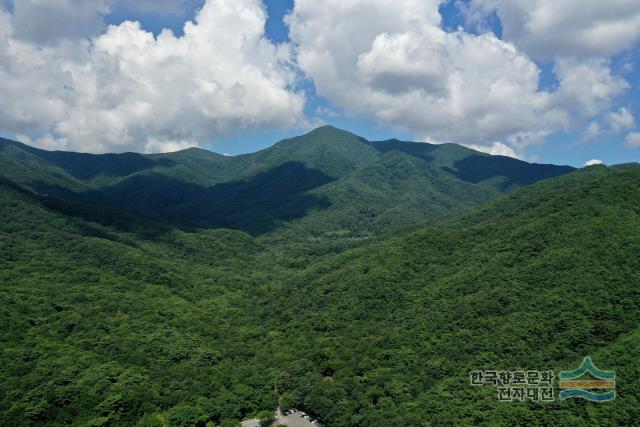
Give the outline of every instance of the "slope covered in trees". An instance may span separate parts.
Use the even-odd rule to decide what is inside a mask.
[[[506,157],[490,156],[452,144],[440,146],[415,143],[387,142],[371,143],[353,134],[327,126],[298,137],[282,141],[260,152],[230,158],[196,148],[168,154],[142,155],[133,153],[98,155],[44,151],[6,140],[0,140],[0,174],[41,194],[74,200],[118,206],[134,214],[183,229],[231,228],[255,235],[286,232],[290,236],[321,237],[369,237],[427,223],[452,212],[490,200],[502,193],[542,179],[572,172],[570,167],[531,164]]]
[[[276,398],[268,381],[268,367],[257,359],[260,331],[259,317],[243,303],[246,291],[264,282],[252,258],[261,249],[250,236],[234,231],[212,231],[191,235],[140,221],[124,231],[81,219],[87,213],[78,206],[65,206],[59,201],[42,199],[5,182],[0,185],[0,339],[2,350],[0,354],[0,419],[3,426],[55,424],[96,425],[133,425],[145,416],[175,408],[164,415],[167,420],[186,418],[181,403],[190,402],[206,408],[208,419],[224,425],[234,425],[245,414],[275,407]]]
[[[155,221],[117,203],[102,204],[104,175],[64,167],[6,147],[1,153],[5,176],[24,174],[22,182],[0,178],[0,418],[2,425],[206,425],[235,426],[241,418],[269,413],[277,403],[305,410],[331,426],[466,425],[591,425],[607,420],[613,425],[629,425],[639,418],[640,291],[640,170],[639,166],[591,167],[498,196],[499,189],[525,184],[518,175],[495,180],[461,179],[445,169],[458,170],[465,148],[440,156],[427,146],[407,145],[402,150],[372,147],[378,143],[362,142],[374,160],[355,167],[361,155],[344,153],[340,165],[304,164],[302,151],[318,147],[297,142],[284,142],[295,146],[297,154],[286,157],[332,180],[303,192],[303,197],[336,197],[323,212],[338,208],[341,195],[347,213],[364,193],[373,210],[393,192],[423,192],[446,212],[459,212],[408,234],[364,240],[332,239],[287,239],[289,231],[314,225],[311,212],[264,237],[227,229],[180,230],[164,219]],[[579,401],[547,403],[498,403],[493,389],[470,387],[468,374],[471,370],[573,369],[589,354],[601,369],[616,370],[618,400],[600,405]],[[456,204],[447,210],[450,185],[481,187],[498,199],[463,213]],[[251,177],[272,172],[276,154],[262,153],[260,158],[240,157],[250,187]],[[228,161],[206,152],[188,150],[171,156],[199,164],[201,154],[223,164]],[[401,172],[447,186],[425,189],[402,178]],[[60,192],[37,191],[34,184],[42,179]],[[164,177],[184,182],[193,165],[180,167],[184,177]],[[120,184],[145,175],[140,171],[119,179]],[[335,216],[315,219],[320,224],[336,224]],[[388,220],[381,229],[387,232],[400,223]],[[141,156],[154,163],[166,156]],[[135,200],[135,184],[126,191]]]
[[[332,425],[594,425],[606,420],[613,425],[632,425],[640,416],[638,384],[640,337],[640,261],[636,255],[640,249],[640,168],[634,165],[611,168],[597,167],[540,183],[437,228],[432,228],[346,253],[308,269],[286,283],[273,301],[289,301],[272,325],[281,341],[274,349],[277,365],[286,367],[287,403],[313,412]],[[528,403],[498,403],[495,389],[478,389],[468,385],[471,370],[571,370],[587,355],[618,374],[618,400],[600,405],[582,402]],[[267,306],[265,313],[277,309]]]

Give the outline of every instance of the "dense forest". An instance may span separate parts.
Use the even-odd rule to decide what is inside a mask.
[[[456,145],[434,145],[397,141],[372,142],[333,128],[323,128],[254,154],[230,158],[195,149],[164,155],[93,155],[43,151],[2,139],[0,146],[0,424],[8,426],[41,425],[237,426],[244,417],[266,417],[278,407],[303,409],[329,426],[533,425],[633,425],[640,416],[640,258],[640,166],[573,168],[531,164],[506,157],[485,155]],[[605,404],[577,401],[500,403],[491,388],[469,386],[470,370],[572,370],[589,354],[600,367],[617,372],[617,399]]]
[[[222,228],[240,230],[255,236],[273,234],[289,238],[308,237],[370,237],[411,228],[492,199],[499,195],[546,178],[573,172],[571,167],[531,164],[507,157],[491,156],[453,144],[437,145],[395,141],[370,142],[347,132],[326,125],[300,137],[282,141],[267,149],[253,154],[229,157],[198,149],[159,155],[142,155],[133,153],[97,155],[39,150],[16,142],[0,139],[0,168],[3,176],[39,194],[84,203],[115,206],[162,224],[190,231]]]

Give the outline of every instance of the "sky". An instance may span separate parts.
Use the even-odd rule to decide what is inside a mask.
[[[490,153],[514,156],[528,161],[579,166],[600,161],[609,164],[640,161],[640,2],[634,0],[327,0],[0,0],[0,95],[5,101],[0,116],[0,135],[45,149],[90,152],[165,152],[196,146],[231,155],[255,151],[327,123],[373,140],[393,138],[434,143],[455,142]]]

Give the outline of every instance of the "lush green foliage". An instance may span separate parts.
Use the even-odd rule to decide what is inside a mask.
[[[457,210],[484,202],[521,185],[570,172],[573,168],[530,164],[505,157],[493,157],[452,144],[442,146],[405,142],[369,142],[355,135],[330,127],[323,127],[303,136],[286,140],[257,153],[229,158],[196,148],[169,154],[143,156],[135,153],[99,155],[44,151],[6,140],[0,140],[0,166],[2,175],[39,193],[74,200],[118,206],[134,214],[184,229],[225,228],[241,230],[254,235],[286,233],[289,237],[331,238],[336,237],[370,237],[424,224]]]
[[[145,414],[167,410],[166,419],[185,417],[191,412],[210,420],[238,419],[245,414],[275,406],[276,399],[268,380],[268,371],[263,363],[253,362],[258,354],[261,319],[242,302],[248,290],[266,280],[243,271],[254,270],[252,256],[259,248],[249,236],[236,232],[216,231],[190,235],[178,231],[158,229],[154,241],[143,240],[150,228],[121,233],[98,224],[55,213],[30,196],[3,185],[1,192],[0,264],[2,340],[0,410],[3,425],[21,425],[46,423],[113,424],[129,425]]]
[[[287,300],[287,309],[278,308],[280,317],[271,324],[281,341],[275,354],[277,364],[286,368],[287,404],[308,409],[333,425],[562,425],[632,425],[640,416],[639,360],[640,338],[640,260],[636,255],[640,250],[640,167],[612,169],[597,168],[545,182],[455,221],[447,226],[424,230],[411,235],[346,253],[311,268],[287,282],[273,301]],[[577,366],[587,354],[618,373],[618,401],[604,405],[569,402],[550,404],[498,404],[494,392],[469,387],[468,372],[478,369],[550,369],[556,372]]]
[[[498,188],[518,186],[522,172],[475,183],[461,179],[452,172],[462,159],[460,147],[442,156],[412,146],[406,150],[376,148],[361,140],[372,159],[361,164],[366,152],[341,146],[340,162],[322,158],[316,134],[309,134],[313,144],[284,141],[280,160],[268,165],[269,153],[240,157],[245,175],[230,182],[228,165],[207,174],[197,169],[202,155],[225,165],[227,159],[195,150],[164,156],[142,156],[149,162],[175,161],[177,166],[156,165],[165,179],[211,189],[223,184],[231,190],[215,193],[259,216],[260,210],[238,195],[252,195],[262,207],[270,197],[287,199],[295,190],[281,190],[294,181],[300,196],[331,200],[270,226],[270,233],[245,234],[242,229],[185,231],[131,214],[137,211],[119,204],[85,203],[123,185],[132,200],[140,199],[135,182],[150,173],[148,168],[117,179],[105,177],[105,165],[64,166],[10,145],[4,148],[4,176],[25,173],[22,183],[0,179],[0,425],[235,425],[245,416],[266,417],[278,404],[303,409],[331,426],[468,425],[630,425],[640,418],[640,291],[640,167],[594,167],[541,182],[432,226],[395,238],[345,239],[346,233],[313,234],[313,226],[353,231],[348,218],[367,208],[377,218],[356,231],[374,235],[427,220],[402,210],[421,213],[427,204],[443,214],[497,195]],[[603,405],[574,401],[546,404],[498,404],[493,390],[469,387],[468,372],[477,369],[573,369],[589,354],[599,367],[617,372],[619,399]],[[38,179],[59,192],[34,192]],[[405,195],[422,192],[418,203]],[[163,183],[154,194],[169,192]],[[459,195],[470,191],[465,203]]]

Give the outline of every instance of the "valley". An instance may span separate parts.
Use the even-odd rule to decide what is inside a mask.
[[[456,145],[437,146],[399,141],[371,142],[333,128],[323,128],[252,155],[226,158],[199,149],[152,156],[130,154],[101,156],[42,151],[4,140],[0,146],[0,379],[0,416],[3,425],[192,425],[237,426],[242,419],[268,416],[280,402],[283,409],[299,408],[328,426],[475,425],[567,425],[605,419],[622,426],[638,418],[638,374],[637,353],[640,348],[640,264],[631,254],[640,252],[640,169],[636,164],[580,169],[530,164],[513,159],[484,155]],[[620,399],[597,407],[578,401],[500,404],[491,389],[469,387],[468,374],[474,369],[568,369],[588,354],[618,374]]]

